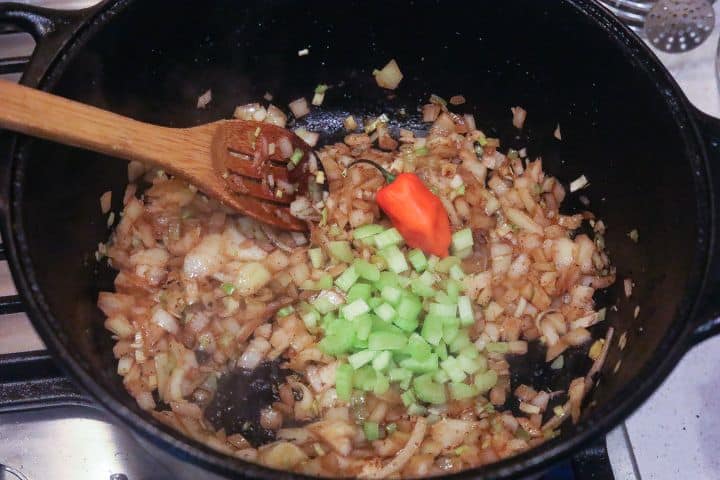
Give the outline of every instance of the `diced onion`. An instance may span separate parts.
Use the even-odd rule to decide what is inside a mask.
[[[527,111],[521,107],[517,106],[515,107],[511,107],[511,111],[513,115],[513,119],[512,120],[513,126],[519,129],[523,127],[527,115]]]
[[[432,104],[427,104],[423,106],[422,110],[423,116],[423,122],[434,122],[437,118],[441,111],[441,107],[439,105],[430,103]]]
[[[467,114],[463,115],[464,122],[468,131],[473,131],[477,129],[476,127],[476,123],[473,115],[471,114]]]
[[[574,192],[579,190],[587,186],[589,182],[585,176],[586,175],[582,175],[570,183],[570,192]]]
[[[291,157],[294,151],[292,144],[288,138],[283,135],[277,142],[277,146],[279,149],[280,154],[283,159],[286,159]]]
[[[373,73],[377,83],[380,87],[392,90],[396,89],[403,77],[398,65],[393,58],[382,70],[376,71]]]
[[[300,118],[306,115],[310,112],[308,104],[306,99],[304,97],[297,99],[292,102],[288,105],[295,118]]]
[[[287,119],[287,115],[280,109],[274,105],[271,104],[267,109],[267,114],[264,120],[267,122],[283,128],[286,126]]]
[[[161,308],[157,308],[154,312],[151,321],[156,324],[165,330],[174,335],[176,335],[179,331],[179,326],[176,319],[171,315],[167,312]]]
[[[347,131],[353,131],[357,129],[358,125],[355,119],[352,115],[349,115],[344,121],[344,126]]]
[[[202,109],[204,109],[212,100],[212,91],[213,90],[209,89],[197,98],[197,108]]]
[[[299,128],[294,131],[296,135],[297,135],[307,144],[312,147],[316,146],[317,142],[319,138],[319,133],[307,131],[305,128]]]
[[[100,200],[101,210],[103,214],[107,214],[110,211],[112,198],[112,192],[110,191],[106,191],[101,195]]]

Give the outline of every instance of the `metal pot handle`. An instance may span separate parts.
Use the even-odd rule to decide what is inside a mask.
[[[56,55],[64,45],[81,27],[85,21],[101,9],[105,1],[96,5],[88,8],[77,10],[56,10],[18,3],[0,3],[0,24],[9,24],[32,35],[36,43],[32,58],[23,75],[22,84],[37,85]]]
[[[694,108],[694,113],[709,161],[708,169],[711,191],[710,201],[712,205],[713,217],[711,221],[712,233],[709,248],[710,256],[702,290],[696,312],[696,326],[690,340],[692,346],[710,337],[720,333],[720,119],[712,117]]]

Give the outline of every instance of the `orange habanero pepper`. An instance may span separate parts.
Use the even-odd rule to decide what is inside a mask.
[[[366,160],[358,160],[350,166],[359,163],[368,163],[377,168],[384,176],[388,184],[377,192],[376,197],[377,204],[390,219],[393,225],[400,233],[408,246],[421,249],[426,253],[444,257],[448,256],[451,239],[451,230],[449,218],[446,210],[439,198],[428,189],[418,176],[412,173],[402,173],[396,176],[391,174],[386,170],[374,162]]]

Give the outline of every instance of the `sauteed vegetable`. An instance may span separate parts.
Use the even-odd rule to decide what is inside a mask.
[[[594,326],[604,320],[604,309],[595,308],[593,293],[614,283],[615,273],[603,248],[604,223],[587,210],[570,215],[559,211],[567,192],[561,182],[543,172],[542,158],[528,159],[524,151],[502,150],[498,139],[486,137],[470,116],[455,115],[436,96],[422,111],[430,130],[423,137],[407,130],[391,132],[385,116],[364,121],[364,133],[354,119],[343,142],[319,148],[307,195],[293,201],[292,214],[311,223],[309,235],[279,231],[236,215],[181,181],[136,164],[124,198],[124,210],[109,242],[97,251],[118,270],[114,292],[101,293],[98,303],[117,342],[114,351],[125,386],[141,406],[162,421],[222,452],[275,468],[322,476],[411,477],[443,474],[490,463],[528,449],[558,434],[562,421],[579,418],[582,402],[603,362],[614,331],[594,340]],[[551,391],[541,385],[513,384],[510,359],[527,354],[529,341],[541,343],[549,368],[562,369],[566,349],[586,348],[594,363],[586,376],[575,378],[561,390]]]

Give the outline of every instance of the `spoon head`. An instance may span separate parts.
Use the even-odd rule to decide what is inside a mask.
[[[265,223],[295,231],[307,230],[307,224],[291,215],[288,207],[297,196],[306,193],[308,181],[311,175],[309,161],[313,153],[310,147],[293,132],[268,123],[240,120],[218,121],[211,148],[213,167],[222,190],[223,203]]]
[[[709,1],[705,0],[660,0],[655,4],[646,17],[644,28],[645,34],[655,47],[663,51],[671,53],[678,53],[688,51],[698,46],[706,40],[713,30],[715,22],[715,13]]]

